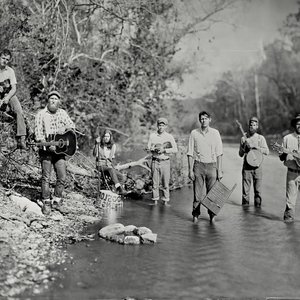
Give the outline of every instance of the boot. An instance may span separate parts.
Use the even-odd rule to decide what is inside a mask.
[[[42,214],[43,213],[45,215],[49,215],[51,212],[51,203],[50,199],[46,199],[48,200],[43,200]]]
[[[123,195],[127,193],[126,192],[123,188],[121,184],[120,187],[119,185],[116,189],[119,195]]]
[[[56,209],[60,207],[62,203],[62,198],[54,196],[52,200],[52,208]]]

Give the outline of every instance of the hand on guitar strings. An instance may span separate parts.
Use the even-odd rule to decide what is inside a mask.
[[[56,150],[56,146],[55,145],[51,145],[50,147],[49,145],[49,149],[51,152],[55,152]]]

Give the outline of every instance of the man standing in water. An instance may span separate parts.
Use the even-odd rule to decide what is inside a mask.
[[[291,122],[294,132],[284,136],[282,145],[284,152],[280,154],[280,160],[284,161],[284,165],[287,167],[286,186],[286,206],[283,218],[285,222],[293,222],[294,220],[296,202],[300,183],[300,161],[299,157],[300,149],[300,114],[298,114]]]
[[[162,181],[162,197],[161,199],[167,207],[170,200],[169,186],[170,176],[170,154],[177,153],[177,146],[173,136],[165,131],[168,124],[167,118],[159,118],[157,122],[157,132],[151,133],[149,139],[147,148],[152,154],[152,161],[151,165],[152,175],[152,182],[153,186],[152,193],[152,199],[156,205],[159,198],[159,191],[160,181]]]
[[[200,214],[200,208],[201,202],[217,180],[221,180],[223,176],[222,165],[222,158],[223,152],[222,141],[218,130],[210,127],[211,119],[211,115],[205,111],[201,111],[199,115],[200,128],[192,130],[189,138],[188,151],[187,155],[188,157],[188,163],[189,177],[193,182],[193,189],[194,195],[192,215],[193,217],[193,222],[196,223]],[[208,213],[210,217],[211,222],[215,214],[208,209]]]
[[[253,179],[254,197],[254,205],[257,209],[261,207],[262,199],[261,195],[262,179],[262,155],[269,155],[269,150],[265,138],[261,135],[257,133],[259,125],[259,121],[257,117],[251,117],[249,121],[249,129],[247,134],[241,138],[240,146],[239,151],[239,156],[244,157],[244,161],[242,171],[242,206],[249,206],[250,196],[250,188]],[[250,159],[251,155],[255,157],[258,162],[254,161],[255,163],[251,165],[251,161]]]

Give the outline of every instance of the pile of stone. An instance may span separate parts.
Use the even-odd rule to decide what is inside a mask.
[[[129,225],[125,226],[120,223],[117,223],[106,226],[99,230],[99,236],[107,240],[115,242],[126,245],[150,244],[157,243],[157,234],[152,232],[150,228],[144,227],[138,227],[133,225]]]

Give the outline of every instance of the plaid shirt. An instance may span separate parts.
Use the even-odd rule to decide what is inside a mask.
[[[42,141],[47,139],[50,135],[58,133],[63,133],[66,129],[75,128],[75,126],[73,122],[68,115],[66,111],[62,109],[58,109],[56,113],[50,113],[46,105],[46,107],[38,112],[35,118],[35,135],[36,141]]]

